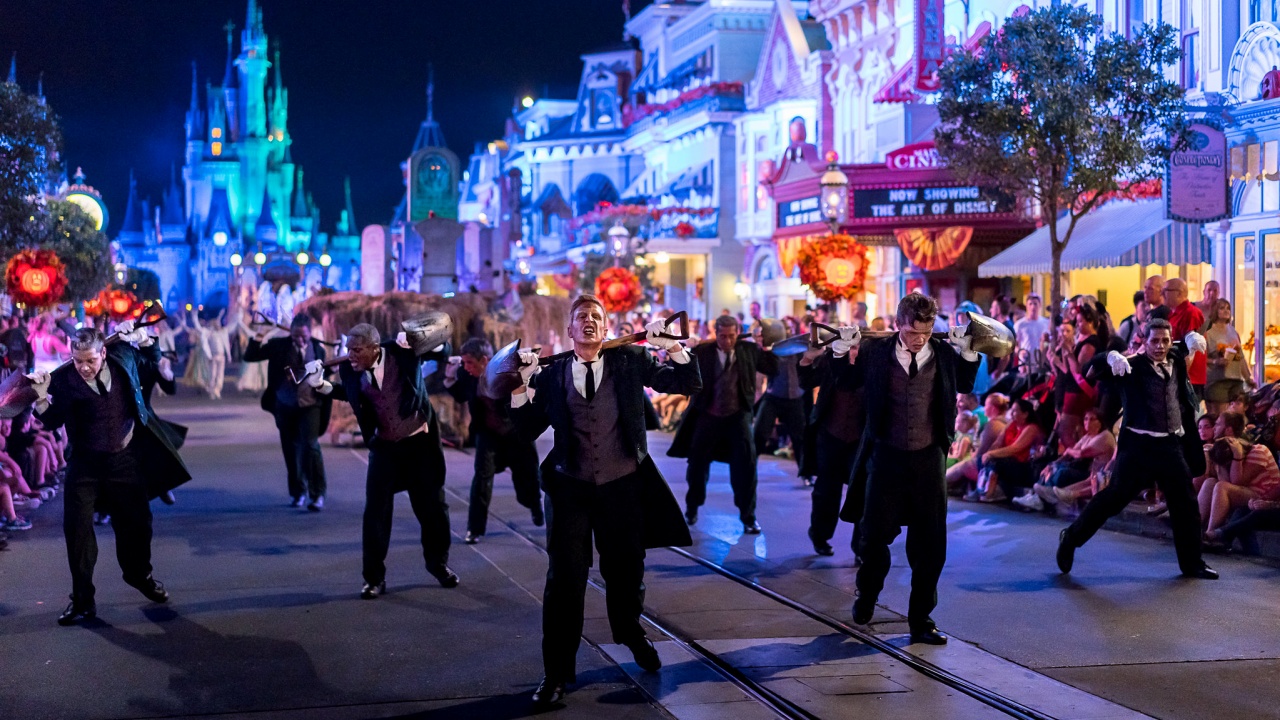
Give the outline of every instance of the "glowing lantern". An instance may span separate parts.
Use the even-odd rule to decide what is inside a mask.
[[[47,292],[52,284],[48,274],[43,268],[28,268],[22,273],[21,280],[21,285],[24,291],[33,295],[41,295]]]
[[[836,287],[845,287],[853,283],[856,278],[856,269],[853,261],[843,258],[832,258],[825,263],[824,270],[825,277],[828,283]]]

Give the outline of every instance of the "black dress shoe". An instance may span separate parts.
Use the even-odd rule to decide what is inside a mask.
[[[1187,578],[1213,580],[1219,579],[1219,573],[1207,565],[1206,565],[1195,571],[1182,573],[1182,576]]]
[[[373,584],[365,583],[360,594],[361,599],[375,599],[386,593],[386,583],[383,581],[377,584]]]
[[[138,584],[128,583],[137,589],[149,600],[156,603],[165,603],[169,599],[169,595],[165,589],[163,583],[156,581],[153,577],[149,576],[144,580]]]
[[[176,498],[172,491],[167,491],[160,495],[160,498],[164,504],[169,505],[174,505],[176,502]]]
[[[743,533],[750,535],[757,535],[762,533],[762,527],[754,520],[748,522],[744,521],[744,528]]]
[[[442,587],[448,589],[457,587],[460,581],[458,576],[449,568],[445,565],[441,565],[437,567],[428,567],[428,572],[437,579]]]
[[[641,669],[650,672],[656,672],[663,666],[656,650],[651,641],[646,638],[641,639],[625,644],[633,655],[634,660]]]
[[[79,605],[73,600],[58,618],[57,623],[62,626],[71,626],[89,620],[96,618],[96,605],[91,603],[83,606]]]
[[[816,554],[823,556],[834,556],[834,550],[829,542],[822,540],[813,540],[813,546]]]
[[[538,527],[544,526],[545,522],[545,518],[543,509],[540,504],[531,509],[531,518],[534,525]]]
[[[470,531],[467,531],[463,539],[464,543],[469,545],[473,545],[478,543],[481,534],[474,533]]]
[[[875,606],[875,602],[864,602],[862,598],[859,598],[854,601],[852,609],[853,621],[855,624],[864,626],[870,623],[874,614]]]
[[[1064,528],[1060,533],[1059,540],[1059,544],[1056,555],[1056,561],[1061,573],[1066,574],[1070,573],[1072,569],[1074,560],[1074,553],[1075,547],[1068,541],[1068,528]]]
[[[947,644],[949,637],[938,631],[936,627],[929,627],[921,629],[912,630],[910,634],[910,640],[912,644],[919,643],[933,645],[943,645]]]
[[[304,506],[304,496],[294,496],[289,506],[293,507],[300,508]]]
[[[696,524],[698,516],[696,510],[690,510],[685,512],[685,518],[686,522],[690,527]]]
[[[562,681],[557,681],[550,678],[545,678],[534,692],[532,696],[532,700],[535,707],[546,708],[562,701],[565,694],[565,683]]]

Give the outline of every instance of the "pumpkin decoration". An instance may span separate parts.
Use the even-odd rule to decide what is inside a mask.
[[[10,259],[6,268],[6,284],[7,292],[15,302],[32,307],[47,307],[60,301],[67,287],[67,279],[64,265],[53,251],[42,249],[24,249]]]
[[[595,293],[601,300],[607,312],[612,313],[624,313],[633,310],[643,298],[643,292],[639,278],[630,270],[619,267],[607,268],[598,275],[595,282]]]
[[[822,301],[831,302],[843,299],[853,299],[863,290],[870,261],[870,250],[850,236],[841,234],[822,236],[801,246],[795,258],[800,270],[800,280]]]

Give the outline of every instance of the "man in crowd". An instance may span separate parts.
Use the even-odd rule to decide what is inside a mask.
[[[1123,319],[1117,328],[1117,335],[1124,343],[1126,348],[1130,346],[1139,329],[1147,319],[1147,310],[1146,295],[1144,291],[1140,290],[1133,295],[1134,313]]]
[[[1207,320],[1210,317],[1213,305],[1221,297],[1221,291],[1220,284],[1215,280],[1210,280],[1204,284],[1202,301],[1196,305]]]
[[[158,366],[159,351],[143,328],[135,330],[131,320],[118,326],[120,341],[107,346],[102,333],[90,327],[76,331],[71,344],[73,364],[50,373],[40,372],[31,375],[37,394],[36,415],[49,431],[66,425],[70,444],[63,526],[72,578],[71,602],[58,619],[59,625],[71,625],[96,617],[94,573],[98,549],[93,524],[95,508],[110,515],[118,559],[125,581],[156,604],[169,600],[164,585],[153,578],[151,561],[152,515],[148,501],[191,478],[165,433],[157,430],[155,418],[143,400],[140,375]]]
[[[856,578],[858,596],[853,605],[854,623],[869,624],[890,566],[889,546],[906,525],[908,534],[907,556],[912,572],[908,620],[911,642],[939,645],[948,642],[930,616],[937,602],[937,583],[945,562],[947,500],[945,482],[945,458],[954,434],[957,393],[971,393],[981,357],[970,349],[972,340],[962,325],[951,329],[948,342],[931,338],[939,307],[933,299],[915,291],[904,296],[897,309],[898,333],[887,338],[870,339],[862,346],[856,362],[841,372],[840,386],[850,390],[864,389],[865,424],[851,475],[867,472],[866,502],[859,519],[855,498],[847,498],[840,518],[860,524],[862,564]],[[860,341],[856,328],[840,328],[840,337],[832,346],[834,356],[842,360]]]
[[[710,467],[713,460],[728,463],[734,499],[746,534],[759,534],[761,530],[756,518],[757,458],[751,423],[757,372],[772,378],[778,371],[778,359],[756,343],[740,341],[739,325],[733,317],[720,316],[714,323],[715,343],[700,343],[692,351],[706,388],[692,399],[667,454],[672,457],[688,458],[687,473],[686,520],[690,526],[696,523],[698,510],[705,503]]]
[[[401,337],[384,343],[375,327],[361,322],[347,332],[348,359],[337,365],[342,384],[336,386],[323,379],[322,360],[309,361],[306,367],[307,383],[318,394],[349,402],[369,448],[362,540],[364,585],[360,597],[373,600],[386,592],[385,561],[389,546],[395,493],[407,490],[412,507],[421,528],[421,541],[427,571],[445,588],[455,588],[460,579],[447,565],[450,542],[450,521],[444,492],[445,466],[437,417],[428,399],[422,368],[424,360],[446,361],[449,353],[430,352],[418,356]]]
[[[680,342],[663,336],[664,320],[655,320],[646,327],[648,343],[669,353],[667,363],[660,363],[639,346],[624,346],[603,350],[606,310],[594,295],[581,295],[571,306],[567,334],[573,345],[572,355],[555,360],[539,373],[537,352],[521,352],[523,383],[511,396],[512,416],[524,439],[531,441],[553,427],[555,442],[542,467],[547,506],[549,560],[543,607],[543,653],[545,677],[533,695],[533,703],[542,709],[563,699],[567,683],[575,682],[577,653],[583,632],[585,592],[594,542],[600,556],[600,570],[606,584],[606,606],[614,641],[629,648],[640,668],[653,673],[662,663],[639,621],[644,597],[643,575],[646,548],[690,545],[691,539],[674,498],[647,451],[644,405],[645,386],[663,393],[692,395],[702,389],[698,368]]]
[[[1189,301],[1187,283],[1179,278],[1171,278],[1164,285],[1165,304],[1172,309],[1168,319],[1171,324],[1174,342],[1183,342],[1190,333],[1198,333],[1205,325],[1205,316],[1198,307]],[[1196,395],[1194,402],[1198,405],[1203,396],[1207,377],[1207,360],[1205,352],[1196,352],[1187,359],[1188,378]]]
[[[863,388],[853,389],[839,386],[840,369],[857,361],[858,348],[855,344],[844,359],[835,359],[826,348],[809,349],[799,361],[800,382],[807,392],[819,387],[818,397],[810,416],[812,431],[815,435],[816,476],[811,499],[811,514],[808,534],[817,555],[830,556],[835,553],[830,541],[836,532],[845,486],[849,484],[848,498],[856,507],[850,510],[860,518],[862,498],[865,494],[865,472],[851,479],[854,459],[865,421]],[[855,521],[852,544],[856,565],[858,554],[858,526]]]
[[[1016,321],[1013,329],[1016,337],[1017,349],[1027,351],[1027,357],[1033,366],[1038,366],[1044,360],[1041,348],[1044,338],[1049,334],[1052,325],[1051,320],[1043,315],[1043,305],[1041,297],[1035,293],[1031,293],[1026,298],[1026,313],[1024,317]]]
[[[459,362],[450,361],[446,369],[444,384],[456,401],[467,403],[470,417],[469,433],[475,440],[474,473],[470,493],[467,531],[463,542],[473,545],[485,534],[495,473],[509,467],[518,502],[531,511],[533,524],[540,527],[544,522],[537,453],[534,443],[521,438],[509,416],[508,402],[495,400],[490,394],[486,378],[486,370],[493,353],[492,345],[480,338],[470,338],[461,346]]]
[[[1178,561],[1183,577],[1215,580],[1219,575],[1204,563],[1201,556],[1200,519],[1192,478],[1204,474],[1205,458],[1195,419],[1196,402],[1187,375],[1185,351],[1203,352],[1204,338],[1194,331],[1186,336],[1186,350],[1173,349],[1173,329],[1167,320],[1155,319],[1148,321],[1143,352],[1130,358],[1114,351],[1107,354],[1105,366],[1098,368],[1105,378],[1112,378],[1123,399],[1123,419],[1111,483],[1093,498],[1073,524],[1062,530],[1056,560],[1061,573],[1072,571],[1075,550],[1085,544],[1107,519],[1120,513],[1153,479],[1164,495],[1170,515]]]
[[[1159,275],[1154,275],[1147,278],[1143,287],[1144,297],[1147,303],[1147,319],[1161,319],[1168,320],[1172,309],[1166,303],[1164,295],[1165,279]]]
[[[286,465],[288,489],[294,507],[302,507],[306,502],[308,510],[319,512],[323,507],[327,484],[319,437],[328,426],[332,400],[328,396],[317,394],[309,384],[296,382],[294,378],[302,378],[305,367],[310,363],[326,359],[323,345],[312,337],[312,318],[301,312],[290,322],[290,335],[263,342],[266,334],[260,334],[250,340],[244,353],[245,362],[268,361],[267,384],[260,406],[274,416]]]

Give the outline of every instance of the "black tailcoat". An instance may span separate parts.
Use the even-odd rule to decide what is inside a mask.
[[[705,383],[704,389],[694,396],[686,409],[667,455],[671,457],[682,458],[690,457],[697,420],[711,405],[713,388],[719,362],[716,342],[708,341],[695,346],[690,351]],[[756,343],[739,339],[735,346],[735,358],[733,366],[727,371],[737,373],[737,389],[740,411],[749,413],[755,402],[756,374],[761,373],[771,377],[778,372],[777,357],[761,349]],[[717,448],[717,453],[713,459],[720,462],[730,462],[723,448]]]
[[[265,343],[261,343],[256,339],[251,339],[244,353],[244,361],[249,362],[268,361],[267,385],[260,402],[262,410],[275,414],[276,393],[282,382],[295,382],[288,374],[288,363],[292,340],[289,336],[270,339]],[[332,398],[317,393],[316,399],[321,412],[320,426],[322,434],[328,426],[332,405]],[[325,347],[317,339],[311,339],[311,343],[315,359],[324,361],[326,357]]]

